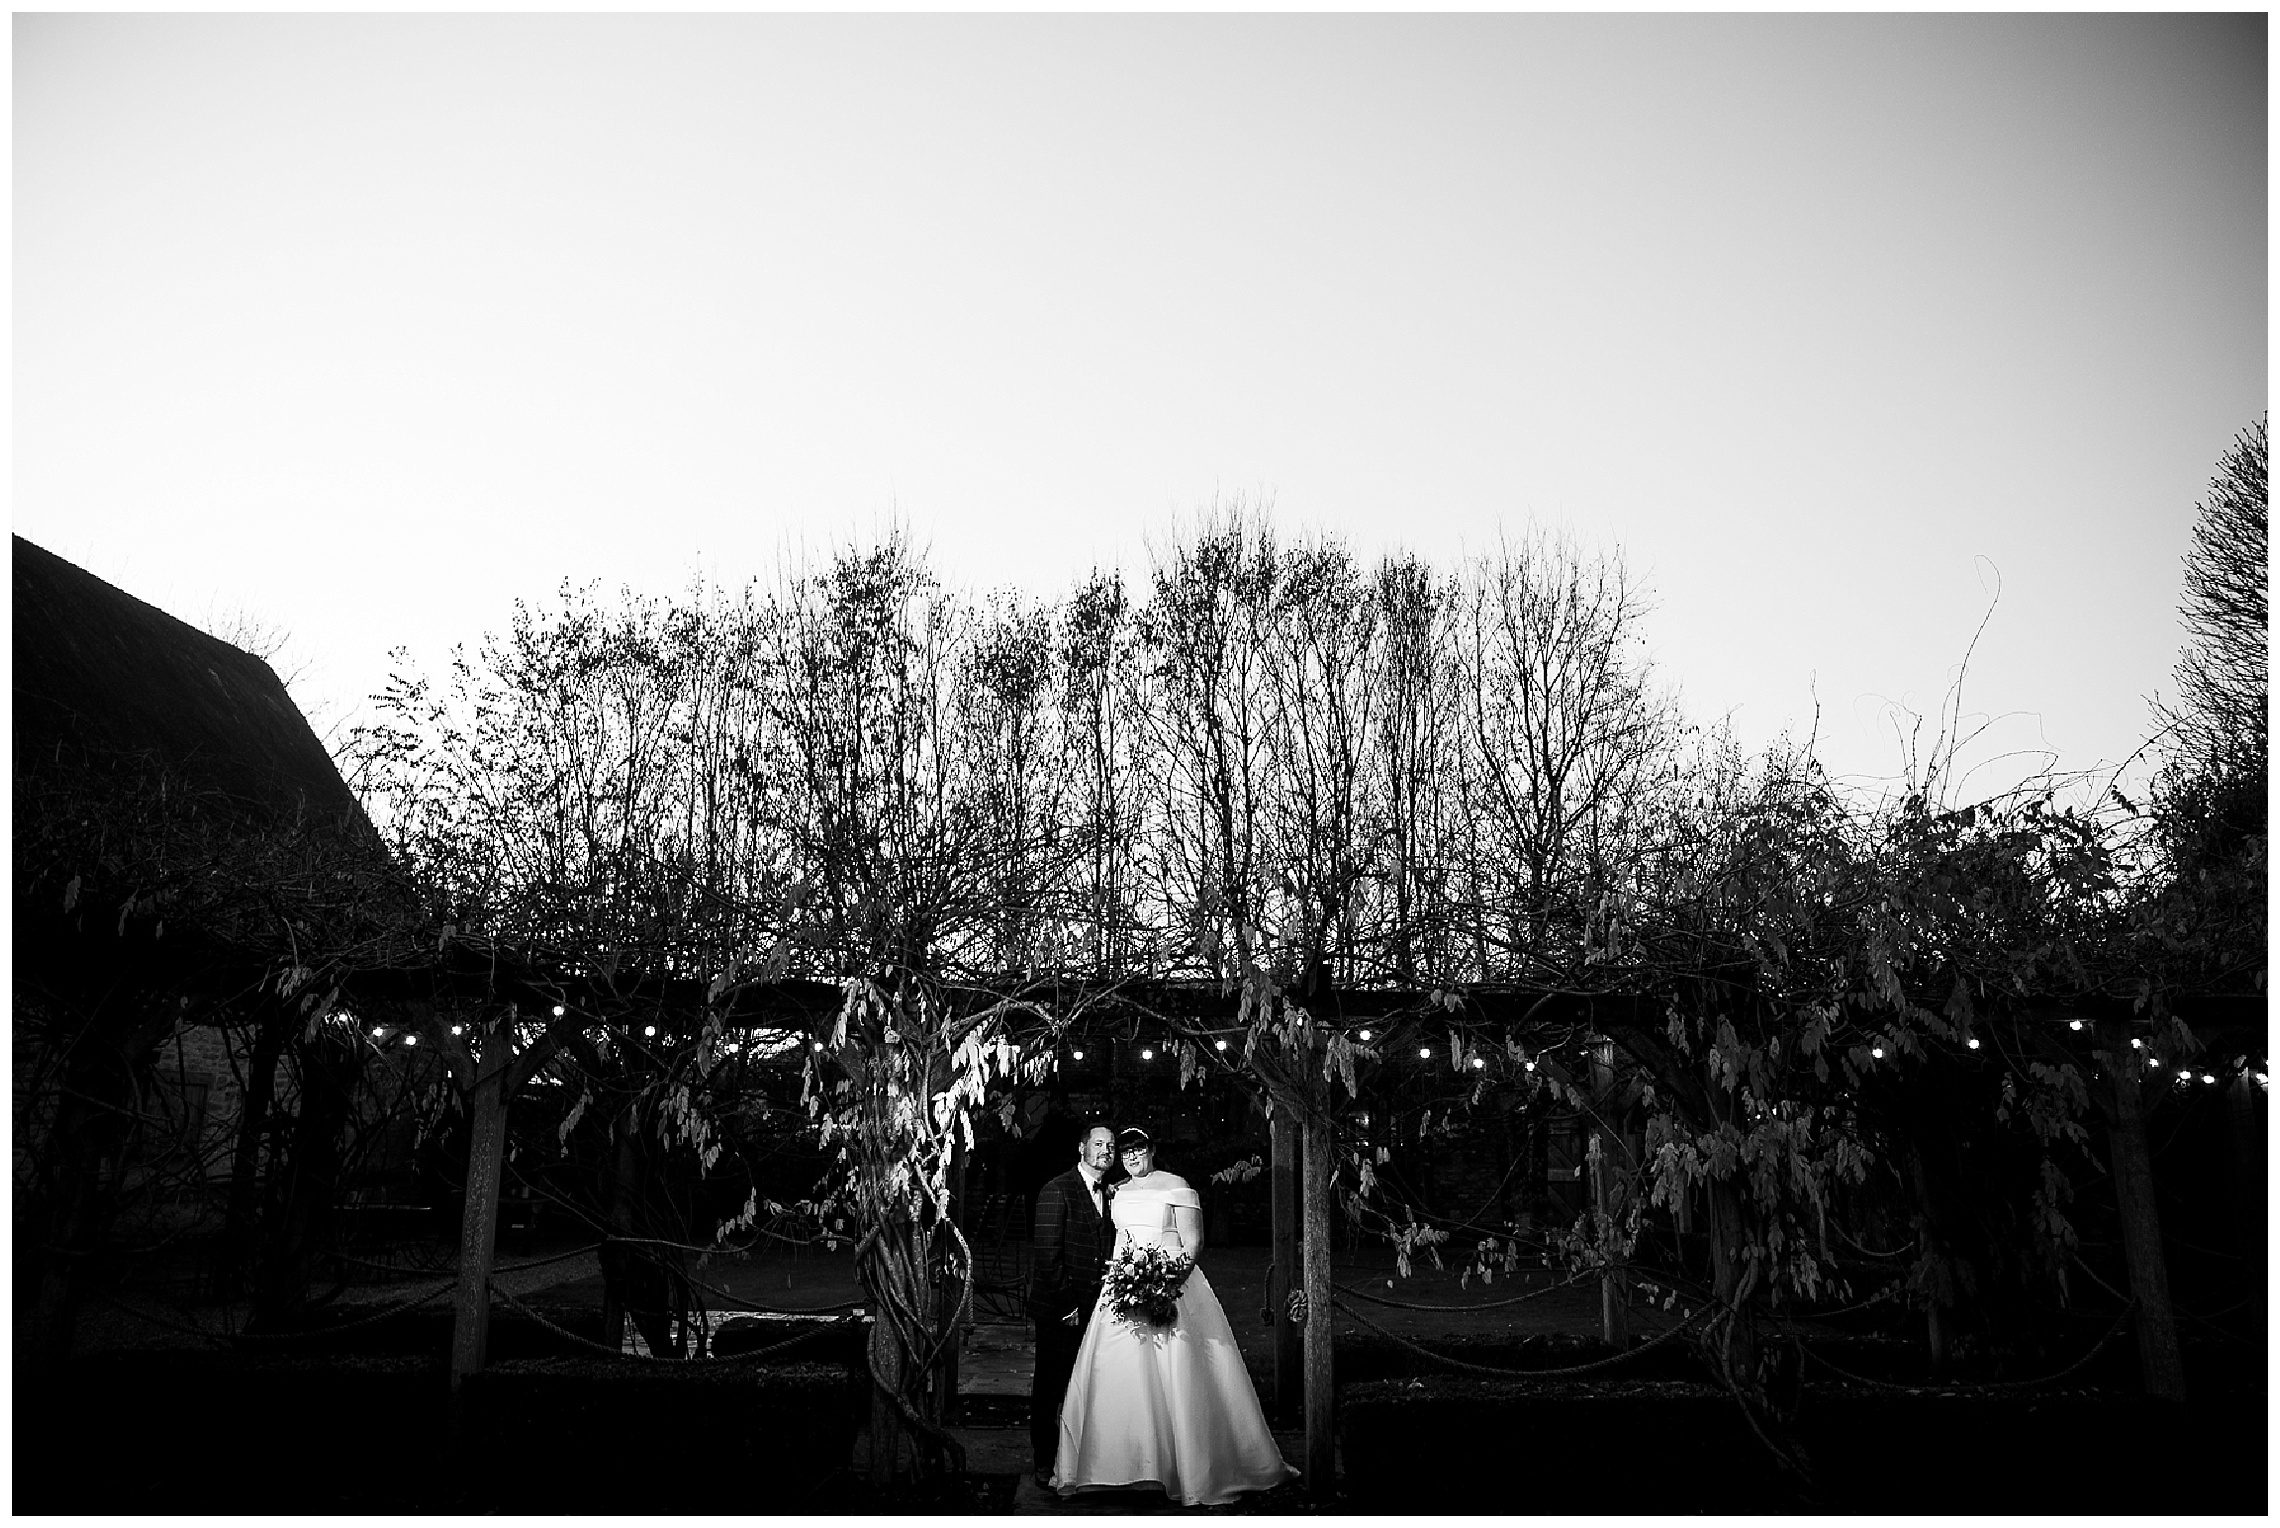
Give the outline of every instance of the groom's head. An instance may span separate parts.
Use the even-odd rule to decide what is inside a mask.
[[[1080,1133],[1078,1161],[1095,1172],[1105,1172],[1113,1156],[1115,1139],[1113,1131],[1105,1124],[1093,1123],[1087,1125]]]

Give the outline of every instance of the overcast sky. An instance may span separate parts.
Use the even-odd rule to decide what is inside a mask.
[[[1931,713],[2000,583],[1965,702],[2002,719],[1978,750],[2047,749],[2063,769],[2117,762],[2142,742],[2181,637],[2174,610],[2193,507],[2232,436],[2267,407],[2266,25],[2264,16],[239,17],[47,15],[14,19],[14,529],[134,593],[202,625],[239,611],[290,633],[304,703],[335,724],[381,683],[397,643],[435,665],[568,577],[668,594],[698,570],[726,584],[901,520],[951,584],[1059,591],[1097,564],[1140,573],[1175,521],[1220,498],[1272,498],[1278,525],[1451,561],[1537,519],[1624,553],[1657,594],[1652,651],[1697,718],[1728,715],[1748,743],[1820,721],[1821,754],[1840,774],[1893,774],[1891,701]]]

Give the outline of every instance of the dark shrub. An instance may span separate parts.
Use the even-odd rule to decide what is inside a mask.
[[[1795,1430],[1812,1476],[1809,1486],[1779,1469],[1731,1398],[1709,1385],[1653,1381],[1508,1382],[1449,1377],[1369,1381],[1341,1388],[1339,1437],[1345,1492],[1354,1510],[1371,1512],[1758,1513],[1816,1509],[1876,1513],[2262,1512],[2265,1506],[2262,1413],[2190,1421],[2140,1397],[2111,1391],[2055,1390],[1901,1393],[1809,1384],[1803,1388]]]
[[[14,1479],[16,1509],[28,1513],[263,1513],[420,1512],[452,1509],[452,1483],[445,1465],[445,1376],[441,1365],[421,1358],[253,1357],[233,1353],[163,1351],[93,1355],[54,1373],[18,1373],[15,1395]]]

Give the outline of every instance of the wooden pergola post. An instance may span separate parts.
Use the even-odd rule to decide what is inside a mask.
[[[2241,1250],[2260,1288],[2267,1261],[2267,1219],[2265,1130],[2260,1088],[2245,1071],[2235,1077],[2225,1090],[2228,1131],[2233,1152],[2234,1213]]]
[[[488,1024],[469,1024],[467,1029],[488,1029],[479,1055],[473,1041],[431,1008],[428,1022],[469,1110],[470,1134],[448,1385],[455,1418],[465,1377],[482,1369],[486,1356],[490,1298],[489,1279],[495,1263],[497,1225],[506,1148],[506,1123],[512,1099],[561,1045],[563,1009],[555,1007],[554,1022],[526,1049],[516,1049],[517,1004],[511,1002]]]
[[[2111,1082],[2110,1151],[2131,1291],[2137,1305],[2135,1323],[2143,1382],[2148,1396],[2182,1405],[2185,1389],[2181,1354],[2169,1292],[2138,1071],[2139,1058],[2129,1045],[2125,1023],[2111,1017],[2098,1020],[2096,1035]]]
[[[1270,1209],[1272,1254],[1267,1296],[1274,1327],[1273,1407],[1277,1421],[1287,1426],[1302,1415],[1303,1327],[1292,1319],[1290,1296],[1303,1285],[1300,1274],[1300,1124],[1288,1105],[1277,1108],[1271,1119]]]
[[[1629,1348],[1627,1269],[1611,1261],[1600,1273],[1602,1340],[1611,1348],[1620,1351]],[[1592,1132],[1587,1153],[1593,1203],[1599,1215],[1612,1219],[1610,1164],[1607,1157],[1607,1141],[1600,1132]]]
[[[490,1066],[481,1068],[466,1096],[470,1119],[470,1148],[466,1175],[448,1390],[456,1399],[467,1375],[479,1371],[485,1363],[490,1306],[488,1282],[495,1262],[496,1236],[509,1099],[507,1085],[513,1067],[504,1056]]]
[[[1618,1351],[1629,1348],[1627,1269],[1612,1262],[1600,1272],[1602,1342]],[[1621,1138],[1599,1131],[1590,1133],[1586,1155],[1590,1179],[1589,1190],[1595,1212],[1606,1221],[1614,1219],[1612,1168],[1607,1153],[1621,1145]],[[1590,1042],[1589,1071],[1592,1095],[1596,1104],[1611,1115],[1614,1086],[1614,1046],[1611,1038],[1595,1035]]]
[[[1331,1273],[1330,1226],[1332,1135],[1329,1120],[1317,1109],[1308,1110],[1302,1126],[1303,1174],[1303,1271],[1308,1317],[1304,1330],[1305,1485],[1308,1496],[1320,1502],[1335,1494],[1335,1424],[1333,1359],[1334,1301]]]

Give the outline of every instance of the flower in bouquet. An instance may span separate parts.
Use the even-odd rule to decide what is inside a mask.
[[[1192,1258],[1150,1242],[1129,1246],[1117,1253],[1104,1271],[1103,1286],[1113,1313],[1135,1324],[1159,1327],[1168,1325],[1175,1315],[1179,1294],[1194,1266]]]

